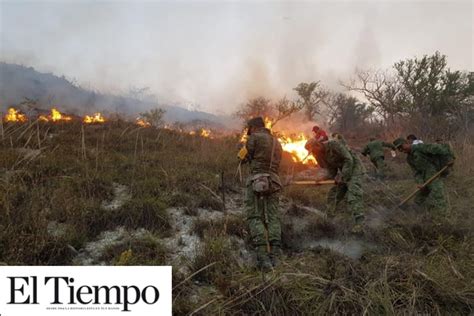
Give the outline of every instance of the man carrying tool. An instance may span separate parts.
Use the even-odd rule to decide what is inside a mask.
[[[444,186],[442,178],[447,175],[448,167],[452,166],[455,158],[453,153],[448,147],[437,144],[426,144],[422,143],[416,145],[408,143],[404,138],[398,138],[392,143],[398,150],[407,154],[407,161],[414,173],[415,181],[418,185],[418,189],[415,198],[415,203],[420,206],[425,206],[437,215],[445,215],[447,206],[446,199],[444,192]],[[446,172],[440,173],[441,170]]]
[[[407,139],[408,142],[414,145],[423,144],[423,141],[422,140],[417,138],[414,134],[409,134],[411,135],[408,135],[406,139]]]
[[[338,141],[334,140],[318,143],[318,151],[324,152],[324,163],[328,171],[330,178],[334,178],[335,184],[328,193],[327,198],[327,206],[329,212],[334,212],[339,202],[345,198],[354,220],[355,224],[352,231],[355,233],[361,232],[362,228],[361,226],[364,219],[363,204],[363,196],[362,183],[363,169],[362,164],[358,157],[352,152],[345,145]]]
[[[369,155],[369,157],[376,169],[376,174],[379,179],[383,179],[385,176],[386,163],[385,165],[384,147],[389,148],[395,151],[395,147],[393,144],[381,141],[376,139],[372,137],[369,142],[364,148],[361,153],[365,156]]]
[[[343,135],[339,133],[334,133],[330,136],[332,136],[332,139],[340,142],[344,145],[347,145],[347,143]]]
[[[239,154],[239,158],[244,162],[249,162],[250,166],[250,173],[247,183],[247,187],[245,205],[247,220],[253,245],[256,249],[258,267],[263,270],[269,270],[277,264],[278,257],[281,252],[281,226],[279,216],[279,194],[282,187],[278,173],[282,154],[282,148],[279,142],[265,126],[264,121],[262,117],[256,117],[249,120],[247,124],[248,132],[248,139],[245,147],[247,152],[243,155]]]

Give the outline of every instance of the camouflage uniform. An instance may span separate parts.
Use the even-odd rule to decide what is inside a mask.
[[[344,145],[347,145],[347,143],[345,139],[342,135],[338,133],[335,133],[331,136],[333,136],[333,140],[334,140],[338,141]]]
[[[449,146],[437,144],[419,144],[411,147],[411,151],[407,156],[407,161],[414,173],[415,181],[418,184],[423,184],[448,163],[454,159],[454,155]],[[424,205],[429,209],[440,215],[445,214],[447,206],[443,181],[443,176],[436,179],[427,186],[418,192],[415,197],[415,203],[418,205]],[[447,172],[443,174],[446,176]]]
[[[345,197],[350,210],[355,221],[358,223],[362,221],[364,217],[363,206],[363,197],[362,182],[363,168],[360,160],[349,148],[340,142],[333,140],[324,143],[325,151],[325,163],[331,177],[335,178],[339,170],[342,176],[342,183],[334,185],[328,193],[327,200],[329,210],[334,211],[338,203]]]
[[[369,155],[371,161],[376,168],[376,172],[378,177],[383,178],[386,167],[384,154],[383,147],[391,148],[393,151],[395,148],[393,144],[377,140],[373,140],[368,143],[362,151],[362,155],[366,156]]]
[[[251,134],[248,139],[246,146],[248,151],[246,159],[250,164],[250,175],[247,184],[245,207],[247,220],[253,245],[257,248],[257,254],[261,254],[266,251],[267,242],[265,234],[265,226],[267,226],[268,234],[268,238],[271,246],[272,252],[276,252],[280,251],[281,245],[281,228],[279,214],[279,200],[280,190],[282,186],[278,174],[282,151],[281,145],[277,139],[273,137],[268,129],[264,128],[260,128]],[[272,193],[266,195],[258,196],[253,190],[251,181],[252,177],[260,173],[270,173]],[[265,210],[266,219],[264,217],[263,210]]]

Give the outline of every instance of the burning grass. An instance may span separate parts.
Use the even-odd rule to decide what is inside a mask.
[[[18,122],[22,123],[27,121],[28,119],[26,115],[20,112],[20,111],[13,108],[9,108],[7,113],[4,118],[4,121],[7,122]]]

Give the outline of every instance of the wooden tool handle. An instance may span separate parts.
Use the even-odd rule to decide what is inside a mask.
[[[445,166],[439,171],[430,178],[420,187],[419,187],[403,200],[399,205],[399,207],[403,205],[411,199],[417,193],[431,183],[443,173],[450,165],[451,164],[449,164]]]
[[[294,181],[289,184],[298,185],[324,185],[335,184],[335,181],[333,180],[323,180],[319,181],[309,180],[302,180],[298,181]]]

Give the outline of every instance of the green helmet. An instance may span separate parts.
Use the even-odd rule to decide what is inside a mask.
[[[393,141],[393,146],[394,144],[395,148],[398,148],[404,144],[408,143],[407,142],[404,138],[398,138]]]
[[[265,123],[263,118],[259,116],[260,117],[255,117],[251,119],[247,122],[247,127],[256,127],[258,128],[265,127]]]

